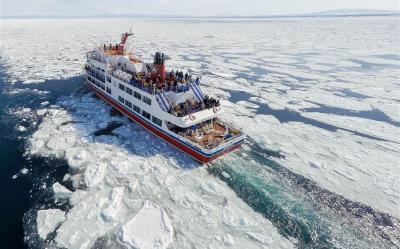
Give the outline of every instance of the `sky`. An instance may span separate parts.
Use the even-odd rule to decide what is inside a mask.
[[[391,10],[399,10],[399,0],[336,0],[332,1],[320,0],[215,0],[109,0],[0,0],[1,17],[23,17],[46,16],[52,17],[63,16],[92,16],[115,15],[173,15],[196,16],[227,16],[238,15],[243,16],[266,15],[285,15],[311,13],[325,10],[336,9],[368,9]]]

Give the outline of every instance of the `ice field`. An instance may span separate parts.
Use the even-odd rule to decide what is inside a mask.
[[[18,96],[29,92],[42,98],[42,104],[32,108],[23,106],[9,113],[38,124],[31,126],[22,124],[16,127],[16,132],[27,134],[25,150],[26,157],[56,158],[66,160],[70,170],[62,181],[42,187],[54,192],[55,202],[63,205],[42,209],[30,218],[37,226],[37,234],[28,234],[25,239],[45,241],[46,245],[69,248],[212,248],[398,248],[400,244],[400,167],[398,161],[400,150],[400,78],[399,23],[395,17],[333,18],[225,19],[167,19],[106,19],[2,20],[2,36],[0,64],[10,86],[7,95]],[[214,170],[202,167],[188,157],[112,111],[110,107],[83,90],[65,95],[50,103],[45,98],[52,92],[37,88],[45,83],[83,80],[79,77],[85,51],[102,42],[117,42],[121,33],[133,26],[135,37],[128,41],[128,47],[148,61],[156,51],[165,52],[171,59],[167,61],[167,68],[186,69],[201,76],[204,93],[223,99],[224,118],[243,129],[249,136],[247,144],[240,150],[214,163]]]

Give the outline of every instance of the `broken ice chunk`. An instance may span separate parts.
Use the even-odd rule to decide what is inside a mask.
[[[171,222],[165,211],[160,207],[154,204],[149,201],[145,201],[143,206],[134,217],[123,226],[117,235],[117,239],[119,243],[130,249],[136,248],[157,249],[167,248],[173,237],[173,227]]]
[[[67,188],[60,184],[60,183],[57,182],[53,184],[52,189],[53,187],[54,198],[57,200],[64,200],[69,199],[69,198],[71,195],[71,191],[67,189]]]
[[[48,234],[49,234],[55,230],[61,223],[65,221],[65,212],[58,209],[49,209],[47,210],[39,210],[37,216],[37,228],[39,236],[43,239],[46,239]]]
[[[103,179],[105,176],[107,167],[107,163],[103,162],[101,162],[94,164],[87,167],[85,172],[84,175],[84,181],[87,187],[94,187],[98,185]]]
[[[21,132],[25,132],[27,130],[26,127],[25,127],[21,125],[17,127],[17,131]]]

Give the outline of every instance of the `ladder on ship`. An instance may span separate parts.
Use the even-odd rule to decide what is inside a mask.
[[[156,99],[162,109],[166,112],[168,112],[171,108],[171,106],[169,102],[167,97],[164,92],[162,92],[159,90],[158,90],[156,95]]]
[[[204,96],[203,92],[202,91],[198,86],[197,84],[189,83],[188,84],[189,86],[195,95],[197,99],[201,102],[203,102]]]

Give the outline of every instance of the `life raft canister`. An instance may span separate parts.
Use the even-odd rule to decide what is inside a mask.
[[[189,119],[192,121],[196,119],[197,118],[193,115],[189,115]]]

